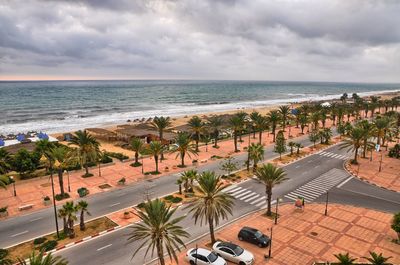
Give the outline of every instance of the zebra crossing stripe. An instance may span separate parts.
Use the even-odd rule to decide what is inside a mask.
[[[257,194],[256,195],[245,200],[244,201],[244,202],[248,202],[251,201],[260,196],[261,195]]]
[[[300,188],[297,190],[302,192],[311,194],[319,196],[320,194],[320,193],[314,190],[311,190],[313,191],[306,189],[308,188],[301,187],[303,188]]]
[[[263,201],[259,203],[254,206],[259,207],[266,204],[267,203]]]
[[[231,193],[232,193],[238,190],[239,190],[243,189],[241,187],[237,187],[232,189],[231,189],[226,192]]]
[[[251,193],[239,198],[238,196],[237,199],[243,200],[255,195],[256,194],[258,193],[255,192],[253,192]]]
[[[230,191],[235,190],[241,187],[237,187],[236,185],[232,185],[223,189],[224,192],[232,192]]]
[[[252,205],[253,205],[258,202],[265,199],[266,197],[267,196],[263,196],[259,198],[250,203]]]
[[[235,198],[238,199],[251,192],[253,191],[249,190],[245,190],[244,192],[234,195]]]
[[[242,188],[234,192],[230,193],[230,195],[235,196],[238,194],[239,194],[243,192],[247,190]]]

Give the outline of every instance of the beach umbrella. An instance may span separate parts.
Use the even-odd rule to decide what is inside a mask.
[[[21,141],[25,140],[25,136],[23,134],[19,134],[16,138],[19,142],[23,142]]]
[[[298,114],[298,109],[292,109],[291,112],[291,114],[296,115]]]
[[[4,146],[5,144],[5,143],[4,139],[0,138],[0,146]]]

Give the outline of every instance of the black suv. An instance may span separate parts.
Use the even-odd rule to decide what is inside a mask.
[[[239,231],[238,235],[238,239],[241,241],[245,241],[259,246],[260,247],[266,247],[268,246],[270,242],[270,238],[262,233],[258,230],[253,228],[248,227],[244,227]]]

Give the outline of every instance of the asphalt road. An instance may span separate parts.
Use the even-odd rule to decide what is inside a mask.
[[[288,180],[273,189],[273,199],[282,198],[287,202],[292,201],[289,197],[292,192],[308,197],[311,201],[325,201],[327,191],[329,191],[329,202],[335,202],[355,205],[392,212],[400,211],[400,194],[379,188],[350,177],[343,169],[344,156],[346,156],[346,152],[334,146],[321,153],[315,154],[286,166],[283,168],[287,172]],[[141,251],[132,259],[132,253],[143,242],[134,242],[127,245],[127,238],[130,228],[126,227],[109,234],[94,239],[80,245],[63,250],[58,253],[69,260],[71,265],[78,264],[144,264],[153,260],[151,256],[144,257],[145,250]],[[265,200],[258,201],[265,193],[265,187],[254,178],[231,188],[231,192],[236,198],[233,216],[228,219],[233,220],[246,214],[265,207]],[[180,224],[191,234],[191,240],[208,232],[208,227],[195,225],[190,215]],[[177,211],[177,215],[186,214],[187,210],[181,208]],[[314,186],[310,189],[310,183]]]
[[[124,187],[105,192],[92,195],[84,199],[89,203],[89,208],[92,215],[90,219],[94,219],[112,212],[120,210],[137,204],[145,200],[147,196],[151,198],[158,197],[177,191],[176,180],[180,174],[172,174],[153,180],[149,180],[131,184]],[[55,231],[54,211],[51,207],[20,216],[8,219],[0,222],[0,248],[5,248]],[[204,165],[201,165],[196,169],[200,172],[209,170],[219,173],[224,173],[219,169],[222,161],[218,161]],[[273,146],[269,146],[265,148],[265,160],[277,157],[277,154],[273,152]],[[234,157],[237,162],[242,167],[247,159],[247,153],[243,153]],[[306,135],[292,140],[307,146],[311,144]],[[59,227],[62,228],[62,220],[59,218]],[[247,141],[247,136],[243,136],[243,140]]]

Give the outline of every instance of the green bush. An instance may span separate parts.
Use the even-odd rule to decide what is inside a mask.
[[[92,173],[87,173],[89,174],[84,173],[86,174],[82,175],[82,178],[88,178],[94,176]]]
[[[101,159],[101,163],[104,164],[110,163],[114,161],[112,159],[111,157],[107,155],[103,155]]]
[[[48,241],[44,243],[43,244],[40,248],[41,251],[49,251],[53,249],[57,246],[58,242],[54,240],[49,240],[51,241]]]
[[[129,157],[121,153],[113,152],[105,152],[104,155],[115,158],[121,161],[124,160],[128,159]]]
[[[142,165],[140,162],[133,162],[135,163],[131,163],[130,166],[134,167],[138,167]]]
[[[64,195],[60,194],[56,194],[55,197],[56,200],[59,201],[60,201],[64,199],[70,198],[70,195],[68,193],[64,193]]]
[[[142,202],[138,204],[137,207],[140,208],[144,208],[145,202]]]
[[[165,200],[170,201],[174,199],[174,196],[172,195],[168,195],[164,197]]]
[[[47,239],[44,237],[41,237],[34,239],[33,243],[34,245],[38,245],[44,243]]]
[[[172,200],[169,200],[173,203],[178,203],[182,201],[182,198],[178,197],[173,197],[175,198],[172,198]]]
[[[86,187],[82,187],[78,189],[77,192],[78,193],[80,197],[84,197],[89,194],[89,191]]]
[[[194,193],[185,193],[184,197],[185,195],[185,198],[190,198],[194,197]]]
[[[400,157],[400,144],[396,144],[393,148],[390,148],[389,152],[388,156],[389,154],[389,157],[395,158],[399,159]]]
[[[8,208],[8,206],[3,206],[5,207],[0,207],[0,212],[6,212]]]
[[[8,254],[9,253],[8,250],[4,249],[0,249],[0,261],[5,258]]]

